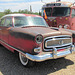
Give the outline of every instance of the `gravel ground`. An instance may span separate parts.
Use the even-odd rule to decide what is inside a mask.
[[[19,61],[18,57],[13,53],[8,50],[2,46],[0,46],[0,75],[74,75],[75,73],[75,54],[70,55],[64,58],[63,58],[52,60],[45,61],[40,63],[36,63],[33,67],[29,68],[25,68],[24,65],[23,67]]]

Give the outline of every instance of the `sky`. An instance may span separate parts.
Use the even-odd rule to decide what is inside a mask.
[[[45,4],[41,2],[41,0],[0,0],[0,12],[2,12],[6,9],[10,9],[13,13],[13,11],[24,10],[25,9],[30,10],[30,5],[31,5],[33,13],[34,12],[38,12],[42,9],[40,8]],[[43,0],[43,1],[47,3],[48,2],[55,2],[57,0]],[[62,1],[75,2],[75,0],[60,0]]]

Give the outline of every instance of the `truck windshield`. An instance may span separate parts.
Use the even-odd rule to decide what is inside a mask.
[[[54,7],[53,10],[52,16],[70,16],[70,8],[68,7]]]
[[[22,26],[20,27],[25,26],[41,26],[48,27],[48,26],[44,19],[40,17],[22,17],[18,16],[20,17],[14,17],[14,23],[15,27],[19,27]]]
[[[70,16],[70,8],[68,7],[54,7],[53,9],[51,8],[45,8],[45,10],[47,17],[51,16],[51,12],[53,17],[54,15],[55,17],[60,16]]]
[[[49,17],[50,15],[51,17],[52,9],[52,8],[45,8],[46,15]]]

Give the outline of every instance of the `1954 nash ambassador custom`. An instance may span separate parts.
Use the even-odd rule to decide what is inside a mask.
[[[33,63],[34,61],[39,62],[44,61],[50,59],[54,59],[62,57],[67,56],[67,55],[75,52],[74,49],[74,45],[72,43],[72,34],[69,32],[62,30],[64,29],[59,29],[50,27],[49,28],[45,21],[42,17],[37,15],[23,14],[10,14],[5,16],[4,15],[1,19],[0,24],[0,44],[1,44],[9,50],[13,52],[18,52],[19,56],[19,58],[21,62],[24,66],[29,66],[33,65]]]

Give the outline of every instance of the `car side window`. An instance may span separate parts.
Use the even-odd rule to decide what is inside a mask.
[[[20,26],[24,26],[28,24],[27,19],[26,17],[14,17],[14,24],[16,27]]]
[[[5,23],[5,19],[4,18],[2,19],[1,20],[0,26],[3,26]]]
[[[11,27],[12,25],[12,17],[6,17],[5,23],[4,26]]]
[[[75,9],[72,9],[72,17],[75,17]]]

